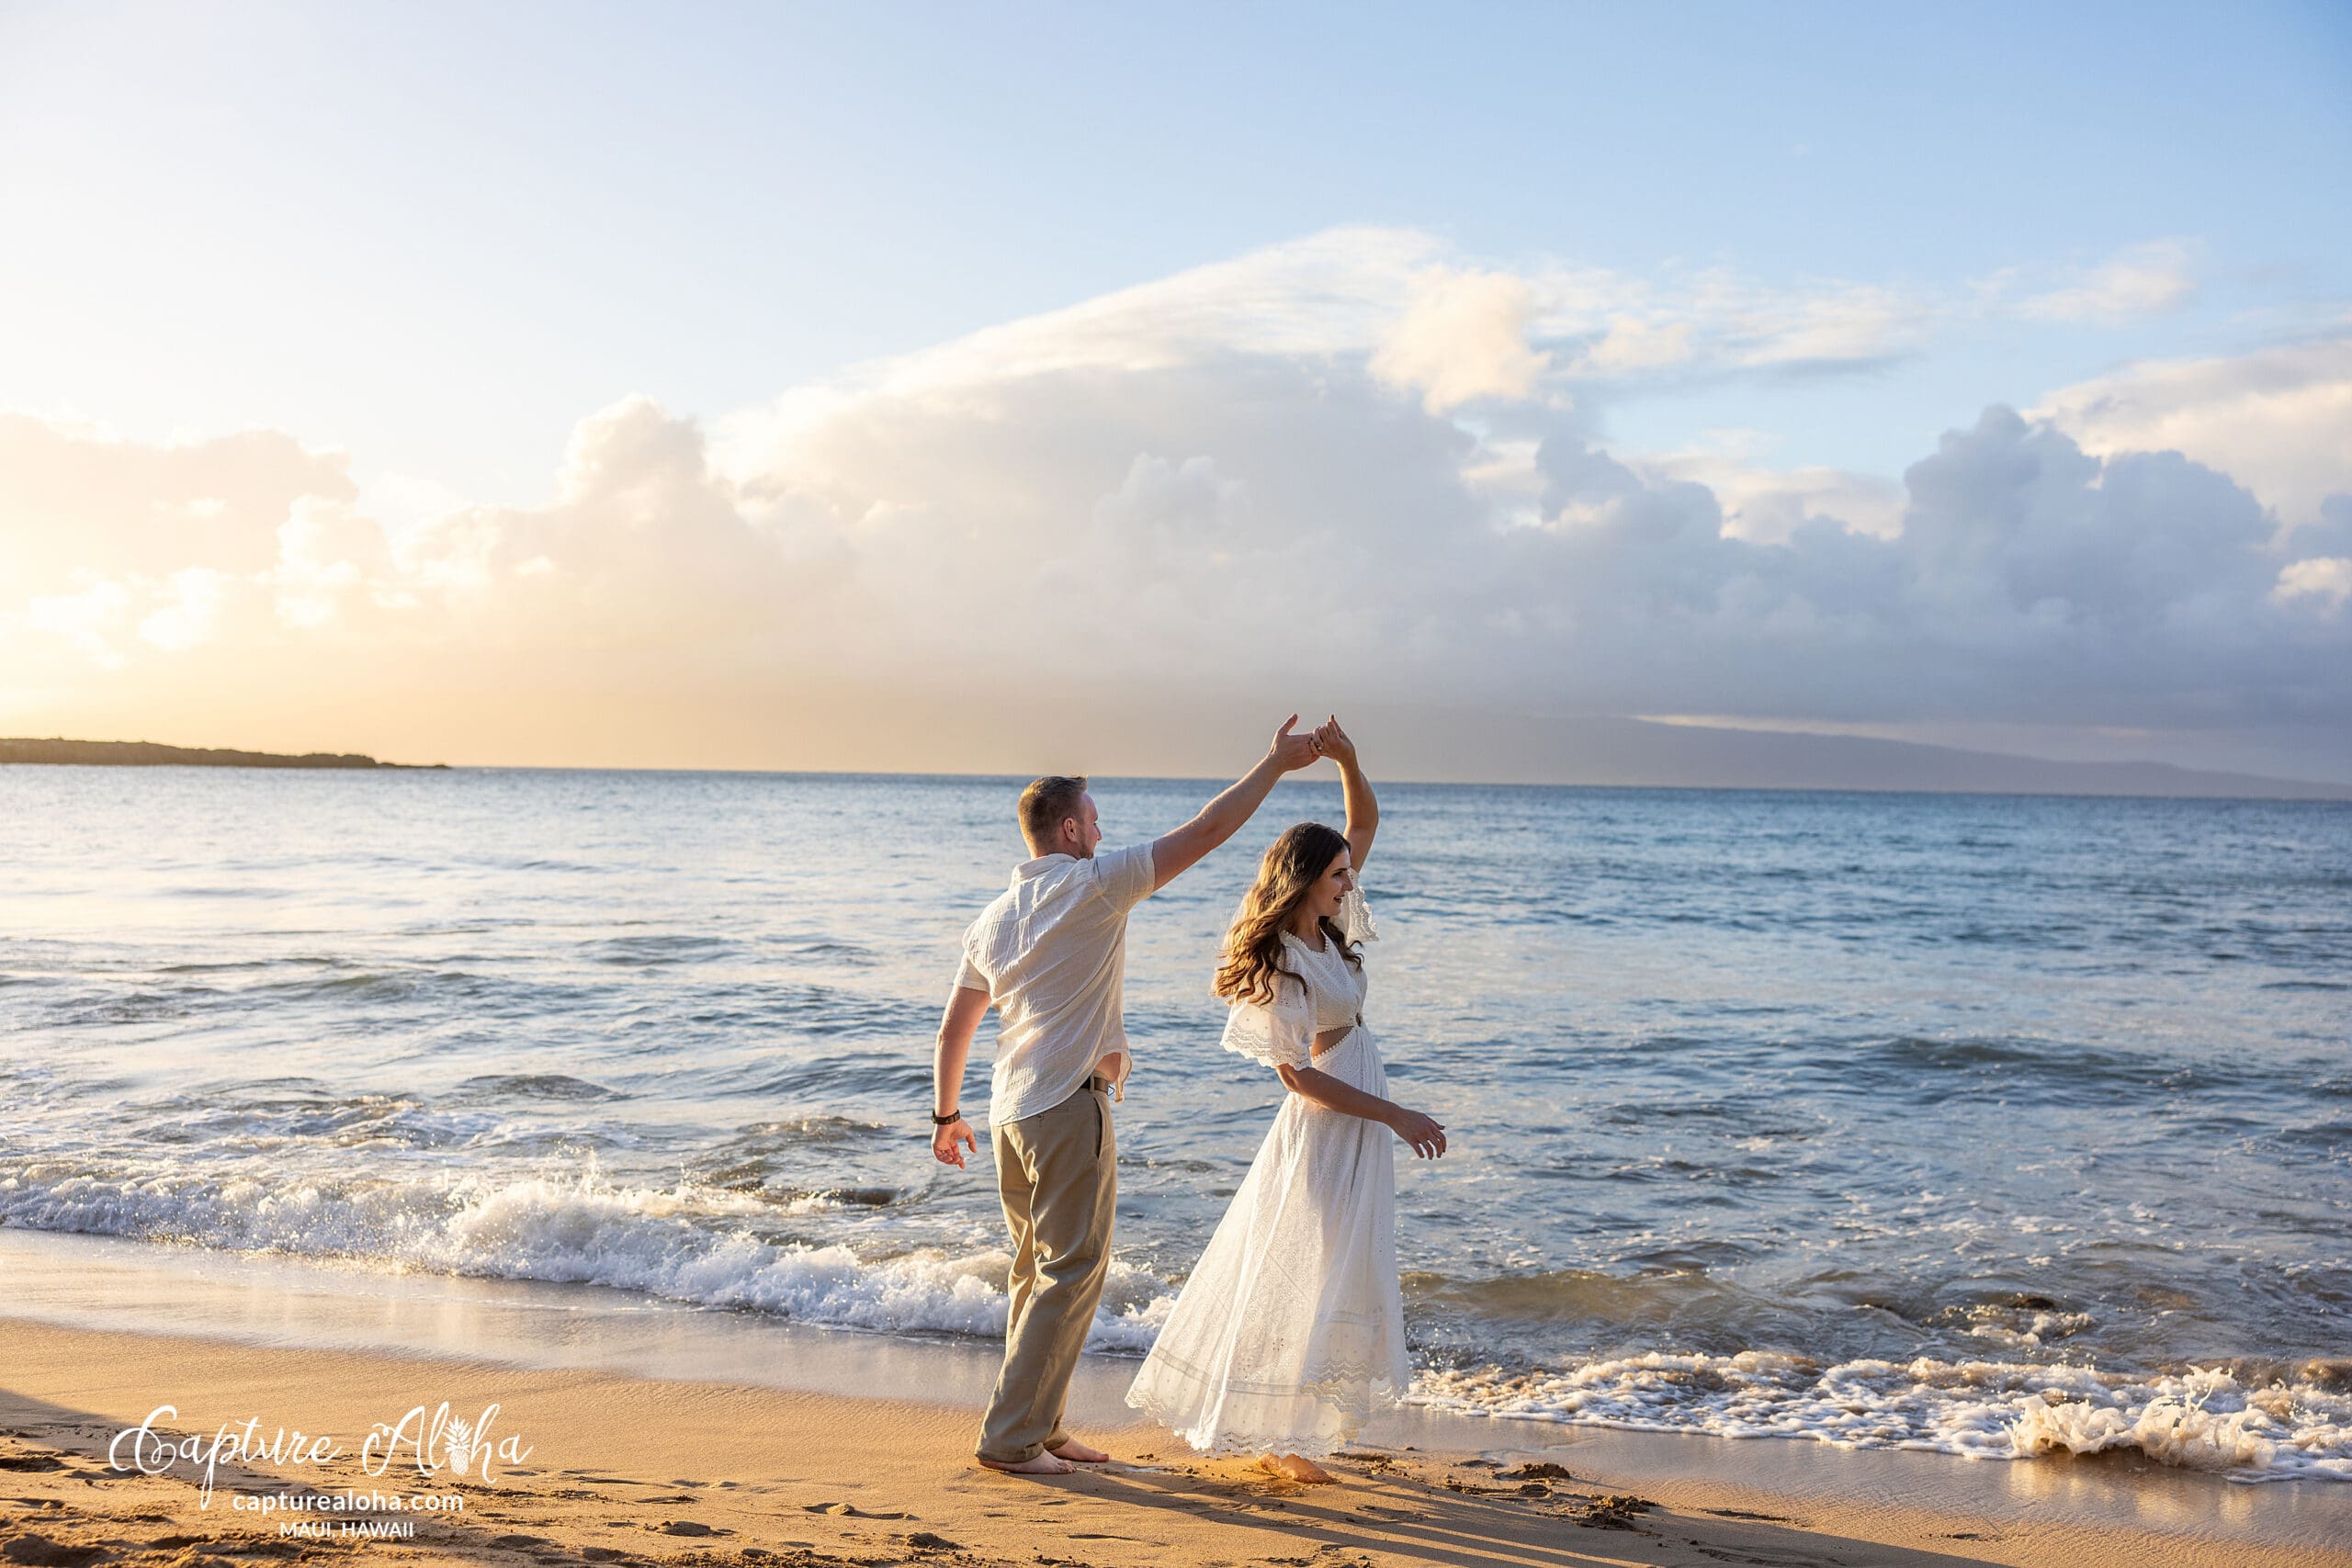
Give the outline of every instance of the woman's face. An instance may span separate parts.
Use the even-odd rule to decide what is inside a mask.
[[[1344,896],[1354,886],[1350,852],[1343,847],[1329,863],[1308,891],[1302,906],[1316,919],[1336,919]]]

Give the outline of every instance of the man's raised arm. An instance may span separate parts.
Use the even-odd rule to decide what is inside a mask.
[[[1312,764],[1320,753],[1314,734],[1293,735],[1298,716],[1295,714],[1282,725],[1258,765],[1204,807],[1191,821],[1155,840],[1151,847],[1156,889],[1163,887],[1227,840],[1250,818],[1283,774]]]

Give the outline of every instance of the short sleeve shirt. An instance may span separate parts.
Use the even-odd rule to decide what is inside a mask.
[[[989,992],[1000,1019],[991,1088],[990,1120],[1001,1124],[1049,1109],[1077,1091],[1105,1056],[1117,1055],[1113,1076],[1123,1086],[1130,1062],[1122,1020],[1125,923],[1129,911],[1154,890],[1155,872],[1148,842],[1080,859],[1057,853],[1025,862],[1014,869],[1009,886],[967,930],[956,985]]]

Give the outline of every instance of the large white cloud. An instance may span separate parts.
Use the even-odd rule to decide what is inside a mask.
[[[2277,511],[2289,526],[2309,526],[2320,518],[2323,504],[2332,495],[2352,496],[2352,321],[2334,332],[2237,355],[2144,362],[2050,393],[2033,412],[2060,424],[2094,453],[2173,449],[2233,474]]]
[[[1768,483],[1737,465],[1613,455],[1578,412],[1580,380],[1685,357],[1719,365],[1880,352],[1904,333],[1910,304],[1839,287],[1797,301],[1715,280],[1676,299],[1594,276],[1503,276],[1457,265],[1420,237],[1365,231],[1261,254],[884,364],[722,422],[715,442],[693,421],[636,398],[584,419],[545,505],[451,508],[422,525],[387,529],[358,509],[344,460],[264,433],[172,448],[138,447],[21,418],[0,423],[0,452],[40,483],[0,490],[0,654],[18,674],[0,696],[14,715],[249,713],[222,694],[325,712],[373,702],[437,750],[607,759],[586,739],[725,722],[773,742],[742,754],[820,764],[839,758],[792,743],[853,705],[915,695],[968,719],[1265,693],[1844,723],[1932,720],[2181,730],[2338,725],[2352,717],[2352,546],[2319,525],[2286,536],[2233,472],[2154,441],[2086,450],[2064,421],[1991,409],[1893,482],[1813,473]]]

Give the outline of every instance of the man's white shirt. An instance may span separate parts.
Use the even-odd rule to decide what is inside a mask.
[[[1147,841],[1083,859],[1060,852],[1024,862],[1012,872],[1010,885],[966,931],[957,986],[989,992],[1000,1015],[989,1117],[993,1124],[1007,1122],[1052,1108],[1076,1091],[1107,1057],[1117,1057],[1107,1070],[1121,1095],[1130,1064],[1121,1008],[1127,913],[1155,888],[1151,845]]]

